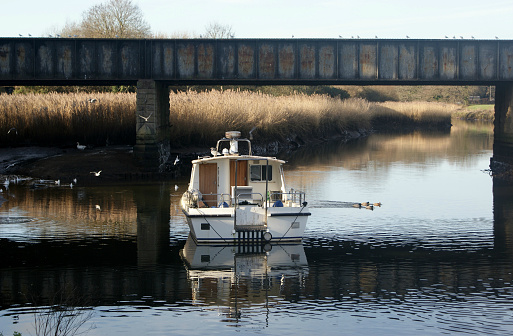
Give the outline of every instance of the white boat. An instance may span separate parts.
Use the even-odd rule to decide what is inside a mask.
[[[276,158],[252,155],[250,140],[240,139],[240,131],[230,131],[225,133],[225,137],[217,142],[217,146],[211,150],[211,156],[202,157],[192,161],[192,169],[188,190],[182,195],[181,208],[186,217],[193,238],[199,243],[211,243],[268,242],[282,242],[301,241],[306,225],[307,219],[310,215],[304,193],[293,189],[287,190],[284,182],[283,169],[284,161]],[[239,153],[239,148],[249,153],[244,155]]]

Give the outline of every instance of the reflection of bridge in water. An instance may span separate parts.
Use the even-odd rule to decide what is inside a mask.
[[[492,85],[496,87],[494,159],[500,162],[513,162],[513,122],[509,110],[513,105],[513,40],[456,40],[304,39],[208,39],[162,40],[21,38],[0,38],[0,86],[21,85],[97,85],[128,84],[137,85],[137,114],[151,117],[147,121],[137,118],[135,155],[155,167],[169,144],[169,110],[168,87],[172,85],[369,85],[383,84],[404,85]]]

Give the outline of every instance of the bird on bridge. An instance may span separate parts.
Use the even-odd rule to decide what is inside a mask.
[[[147,117],[143,117],[145,116],[139,115],[140,119],[141,117],[146,123],[148,120],[151,116],[153,112],[151,113]]]

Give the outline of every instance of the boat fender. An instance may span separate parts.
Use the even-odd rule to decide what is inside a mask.
[[[272,237],[272,234],[269,232],[264,232],[262,236],[262,238],[266,241],[271,241]]]

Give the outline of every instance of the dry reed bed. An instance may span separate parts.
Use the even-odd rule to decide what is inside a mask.
[[[105,145],[107,141],[111,143],[133,143],[135,139],[135,109],[136,101],[134,93],[97,93],[93,95],[82,93],[61,94],[56,92],[47,94],[7,95],[0,95],[0,140],[2,145],[26,144],[39,145],[70,145],[76,142]],[[93,98],[97,101],[90,102]],[[15,127],[16,131],[10,129]]]
[[[370,103],[361,99],[342,100],[322,95],[296,95],[275,97],[265,94],[242,91],[213,91],[204,92],[186,92],[170,93],[171,144],[180,146],[197,145],[208,145],[217,140],[227,130],[240,130],[245,137],[251,129],[255,128],[253,134],[263,141],[287,138],[296,135],[306,138],[341,134],[347,131],[370,129],[378,123],[414,124],[450,122],[450,114],[456,110],[456,105],[429,103]],[[85,144],[103,145],[107,142],[132,145],[135,141],[136,95],[132,93],[98,93],[93,95],[84,93],[64,94],[0,95],[0,140],[2,146],[27,144],[40,145],[73,145],[78,141]],[[8,131],[14,127],[19,134]],[[95,98],[97,102],[91,103],[90,98]]]

